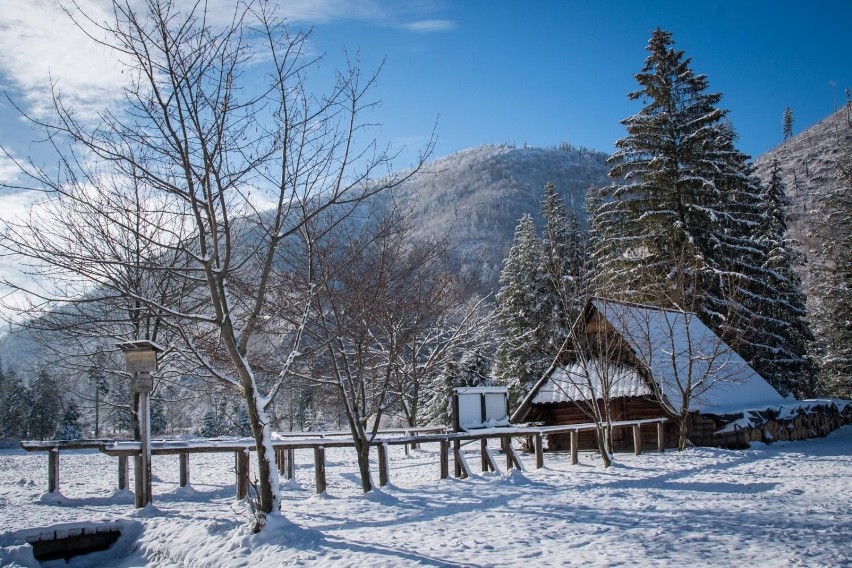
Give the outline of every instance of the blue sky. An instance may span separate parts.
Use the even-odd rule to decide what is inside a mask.
[[[844,89],[852,86],[852,50],[848,36],[852,20],[852,2],[799,2],[755,1],[735,2],[491,2],[475,1],[436,3],[430,17],[448,22],[445,30],[423,33],[347,20],[315,27],[315,39],[331,54],[343,44],[360,47],[365,62],[388,56],[381,78],[385,130],[393,137],[421,135],[438,115],[439,156],[482,143],[552,145],[565,141],[609,152],[624,130],[618,121],[640,110],[639,104],[628,101],[626,95],[637,86],[632,76],[641,69],[650,32],[658,26],[673,32],[677,47],[693,59],[693,70],[708,75],[711,89],[724,93],[723,103],[740,138],[740,149],[756,157],[782,140],[781,116],[786,105],[793,109],[795,133],[821,119],[845,101]]]
[[[325,71],[340,63],[342,48],[358,52],[365,67],[374,67],[385,61],[374,95],[383,103],[368,119],[383,125],[373,132],[382,141],[415,149],[421,146],[437,120],[437,157],[484,143],[548,146],[568,142],[609,152],[624,130],[618,121],[638,111],[641,105],[626,99],[636,85],[632,75],[641,69],[650,32],[658,26],[673,32],[677,47],[693,59],[693,70],[709,75],[711,89],[725,94],[722,103],[740,137],[740,149],[755,157],[781,141],[781,116],[786,105],[793,109],[795,133],[818,121],[845,102],[844,88],[852,86],[852,53],[848,38],[852,12],[851,1],[640,2],[636,1],[530,2],[424,0],[420,2],[365,0],[291,0],[282,4],[293,26],[313,26],[312,49],[326,54]],[[58,80],[68,98],[93,111],[118,88],[118,78],[103,55],[67,29],[52,0],[0,0],[0,88],[5,89],[28,110],[43,108],[48,76]],[[28,153],[30,136],[6,104],[0,106],[0,142],[20,156]],[[231,3],[224,0],[210,0],[211,10],[227,12]],[[83,0],[84,5],[98,6],[95,0]]]

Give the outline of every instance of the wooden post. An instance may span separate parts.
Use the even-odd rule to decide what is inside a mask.
[[[292,448],[288,448],[286,451],[286,467],[285,478],[289,480],[294,478],[294,464],[295,450]]]
[[[51,448],[48,453],[48,492],[53,493],[58,492],[59,484],[59,452],[58,448]]]
[[[119,455],[118,458],[118,489],[123,491],[128,489],[128,457],[125,455]]]
[[[180,487],[186,487],[189,483],[189,453],[185,452],[179,454],[180,483]]]
[[[325,492],[327,488],[326,482],[325,463],[325,451],[323,446],[314,447],[315,473],[316,493],[320,494]]]
[[[481,472],[488,472],[490,469],[490,460],[488,459],[487,438],[483,438],[480,442],[481,452]]]
[[[236,485],[236,496],[238,500],[245,498],[248,492],[249,476],[249,454],[248,450],[240,450],[235,453]]]
[[[389,476],[388,467],[387,448],[387,444],[383,443],[378,445],[379,484],[382,488],[388,484]]]
[[[512,469],[514,465],[511,453],[510,451],[511,439],[509,436],[504,436],[502,439],[502,443],[505,453],[507,460],[507,472]]]
[[[579,434],[577,430],[572,430],[570,433],[570,441],[571,465],[577,465],[578,461],[578,456]]]
[[[658,422],[657,425],[658,449],[659,453],[664,453],[665,451],[664,422]]]
[[[633,433],[633,437],[634,449],[635,455],[641,455],[641,440],[640,425],[635,423],[632,427]]]
[[[449,455],[449,441],[443,438],[440,442],[440,479],[447,479],[449,476],[448,453]]]
[[[536,433],[533,438],[533,443],[535,454],[535,465],[536,469],[540,469],[544,466],[543,447],[543,437],[541,433]]]
[[[454,476],[457,478],[461,478],[463,473],[462,470],[462,466],[459,459],[454,459]],[[458,440],[454,440],[453,444],[454,456],[458,456],[461,446],[461,442]]]
[[[286,467],[286,459],[283,448],[275,448],[275,459],[279,474],[284,474]]]

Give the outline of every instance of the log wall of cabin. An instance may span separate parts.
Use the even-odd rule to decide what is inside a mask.
[[[527,420],[541,422],[547,425],[561,425],[578,424],[594,422],[587,407],[570,402],[533,405]],[[643,397],[622,397],[611,400],[610,405],[613,421],[630,420],[639,420],[664,417],[667,416],[659,403],[652,399]],[[613,433],[613,450],[633,450],[632,432],[630,428],[614,428]],[[643,449],[657,449],[657,426],[648,425],[640,429]],[[547,436],[548,441],[547,450],[570,450],[570,434],[555,434]],[[579,432],[579,448],[585,450],[597,448],[594,431]],[[665,424],[665,447],[677,447],[677,430],[672,422]]]

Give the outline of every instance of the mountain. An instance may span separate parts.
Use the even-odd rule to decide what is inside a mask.
[[[414,223],[425,236],[448,237],[460,270],[473,271],[479,276],[483,292],[496,292],[503,261],[511,245],[515,226],[523,214],[531,213],[540,227],[542,223],[539,207],[545,183],[552,182],[568,206],[576,210],[581,224],[586,222],[583,205],[588,187],[611,183],[608,178],[607,153],[565,145],[558,148],[515,147],[504,145],[486,145],[462,151],[427,164],[422,173],[395,189],[393,196],[397,204],[411,211]]]
[[[754,161],[756,172],[764,183],[768,183],[773,161],[778,160],[783,181],[792,203],[788,213],[789,234],[802,244],[803,251],[810,256],[820,248],[820,244],[815,238],[813,228],[823,221],[819,208],[818,198],[838,186],[836,167],[842,148],[852,147],[852,106],[847,105],[801,133],[786,140]]]

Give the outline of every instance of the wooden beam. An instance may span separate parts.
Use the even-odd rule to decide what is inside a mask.
[[[657,425],[658,450],[661,454],[665,452],[665,445],[664,426],[664,422],[658,422]]]
[[[511,444],[511,439],[509,439],[505,449],[507,454],[509,467],[514,467],[520,471],[525,471],[525,468],[517,453]]]
[[[635,455],[641,455],[641,440],[640,425],[635,423],[632,427],[633,435],[633,442]]]
[[[473,474],[470,467],[461,451],[460,447],[458,448],[454,448],[454,462],[459,473],[455,476],[463,479],[467,479]]]
[[[322,445],[314,448],[315,475],[316,489],[316,494],[321,494],[325,492],[327,488],[325,466],[325,449]]]

